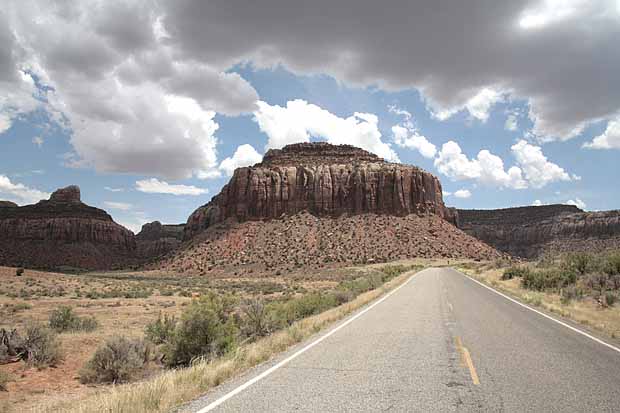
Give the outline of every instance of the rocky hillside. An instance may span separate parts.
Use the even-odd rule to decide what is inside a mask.
[[[545,205],[492,210],[458,210],[458,225],[462,230],[500,250],[519,257],[534,258],[549,254],[573,251],[597,251],[609,249],[620,248],[620,211],[585,212],[574,206],[564,205]]]
[[[190,239],[215,224],[230,218],[240,221],[270,219],[305,211],[317,216],[329,216],[334,217],[344,214],[350,215],[371,213],[404,216],[411,214],[432,214],[453,222],[453,212],[444,206],[441,185],[436,177],[414,166],[390,163],[370,153],[356,147],[345,145],[336,146],[321,142],[289,145],[280,150],[271,150],[266,153],[262,163],[249,167],[237,169],[229,183],[207,204],[199,208],[189,217],[185,230],[185,240]]]
[[[183,238],[185,224],[171,225],[162,224],[158,221],[154,221],[143,225],[141,231],[136,235],[137,249],[137,256],[144,259],[149,259],[162,256],[179,247]]]
[[[36,204],[21,207],[6,204],[0,208],[0,265],[17,266],[25,266],[33,268],[54,268],[69,267],[89,269],[106,269],[124,265],[131,261],[135,255],[136,245],[133,233],[114,222],[110,216],[103,210],[89,206],[81,202],[80,189],[76,186],[70,186],[53,192],[49,200],[43,200]]]
[[[444,206],[440,181],[431,174],[413,166],[389,163],[366,151],[347,145],[336,146],[325,143],[292,144],[280,150],[269,150],[260,164],[236,170],[229,183],[207,204],[201,207],[190,216],[185,227],[185,244],[158,263],[158,267],[183,272],[204,274],[233,268],[246,273],[284,271],[300,267],[312,269],[369,262],[381,262],[414,257],[459,257],[491,259],[501,256],[496,250],[457,229],[452,223],[455,219],[454,211]]]
[[[239,222],[232,220],[214,224],[153,267],[185,273],[202,275],[227,271],[246,275],[283,273],[300,268],[314,270],[328,267],[367,263],[377,263],[417,257],[434,258],[457,258],[495,259],[501,256],[496,250],[459,230],[451,223],[434,214],[422,215],[413,214],[398,216],[372,213],[321,217],[302,211],[279,219]]]

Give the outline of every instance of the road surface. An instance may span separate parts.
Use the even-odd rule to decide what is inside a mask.
[[[479,284],[455,270],[441,268],[421,271],[389,296],[345,320],[326,333],[322,333],[269,363],[223,385],[186,407],[188,412],[350,412],[354,411],[435,412],[461,411],[602,412],[620,411],[620,352],[517,304]],[[312,343],[327,334],[319,343]]]

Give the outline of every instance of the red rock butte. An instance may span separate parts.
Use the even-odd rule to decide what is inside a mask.
[[[269,150],[261,163],[248,167],[238,168],[227,185],[207,204],[199,208],[189,217],[185,230],[185,239],[189,239],[213,225],[230,218],[240,221],[272,219],[305,211],[317,216],[338,216],[344,214],[352,215],[370,213],[403,216],[410,214],[435,214],[451,222],[455,221],[454,211],[444,206],[441,184],[435,176],[415,166],[387,162],[381,158],[364,150],[348,145],[332,145],[324,142],[289,144],[283,148]]]

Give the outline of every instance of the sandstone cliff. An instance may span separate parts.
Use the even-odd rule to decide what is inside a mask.
[[[545,205],[492,210],[458,210],[458,226],[467,233],[497,248],[512,255],[527,258],[535,258],[549,254],[573,251],[596,251],[620,247],[620,211],[585,212],[574,206],[564,205]]]
[[[372,262],[386,262],[405,258],[426,257],[493,259],[502,256],[494,249],[454,227],[455,211],[444,206],[440,181],[431,174],[413,166],[389,163],[366,151],[347,145],[336,146],[325,143],[302,143],[268,151],[261,163],[236,170],[230,181],[211,201],[194,212],[186,224],[183,245],[151,267],[194,274],[206,274],[227,271],[270,275],[278,271],[291,271],[297,268],[319,269],[328,266],[342,266]]]
[[[453,212],[444,206],[441,185],[436,177],[414,166],[390,163],[364,150],[346,145],[337,146],[324,143],[302,143],[287,146],[280,150],[269,150],[261,163],[250,167],[237,169],[229,183],[207,204],[201,207],[190,216],[185,227],[185,239],[190,239],[211,226],[230,218],[240,221],[270,219],[305,211],[317,216],[333,216],[371,213],[404,216],[410,214],[433,214],[450,221],[454,220]]]
[[[46,268],[73,267],[87,269],[103,269],[122,266],[131,260],[135,253],[136,245],[133,233],[114,222],[110,216],[103,210],[89,206],[81,202],[79,187],[72,186],[55,191],[48,200],[43,200],[36,204],[19,207],[0,208],[0,265],[23,266],[38,268]]]
[[[166,225],[162,224],[158,221],[144,224],[140,232],[136,235],[137,249],[137,257],[149,259],[158,257],[164,255],[180,246],[183,238],[184,224],[174,225]]]

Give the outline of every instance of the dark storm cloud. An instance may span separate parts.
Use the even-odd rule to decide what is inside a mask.
[[[546,137],[568,138],[578,131],[586,122],[615,116],[620,108],[620,87],[617,77],[620,67],[620,11],[614,1],[498,1],[494,0],[454,1],[329,1],[295,2],[283,0],[267,0],[255,2],[236,0],[210,1],[183,0],[165,3],[164,25],[180,53],[226,67],[245,58],[263,67],[279,63],[298,73],[326,72],[352,84],[375,85],[389,89],[418,88],[437,111],[459,108],[486,86],[530,101],[537,133]]]

